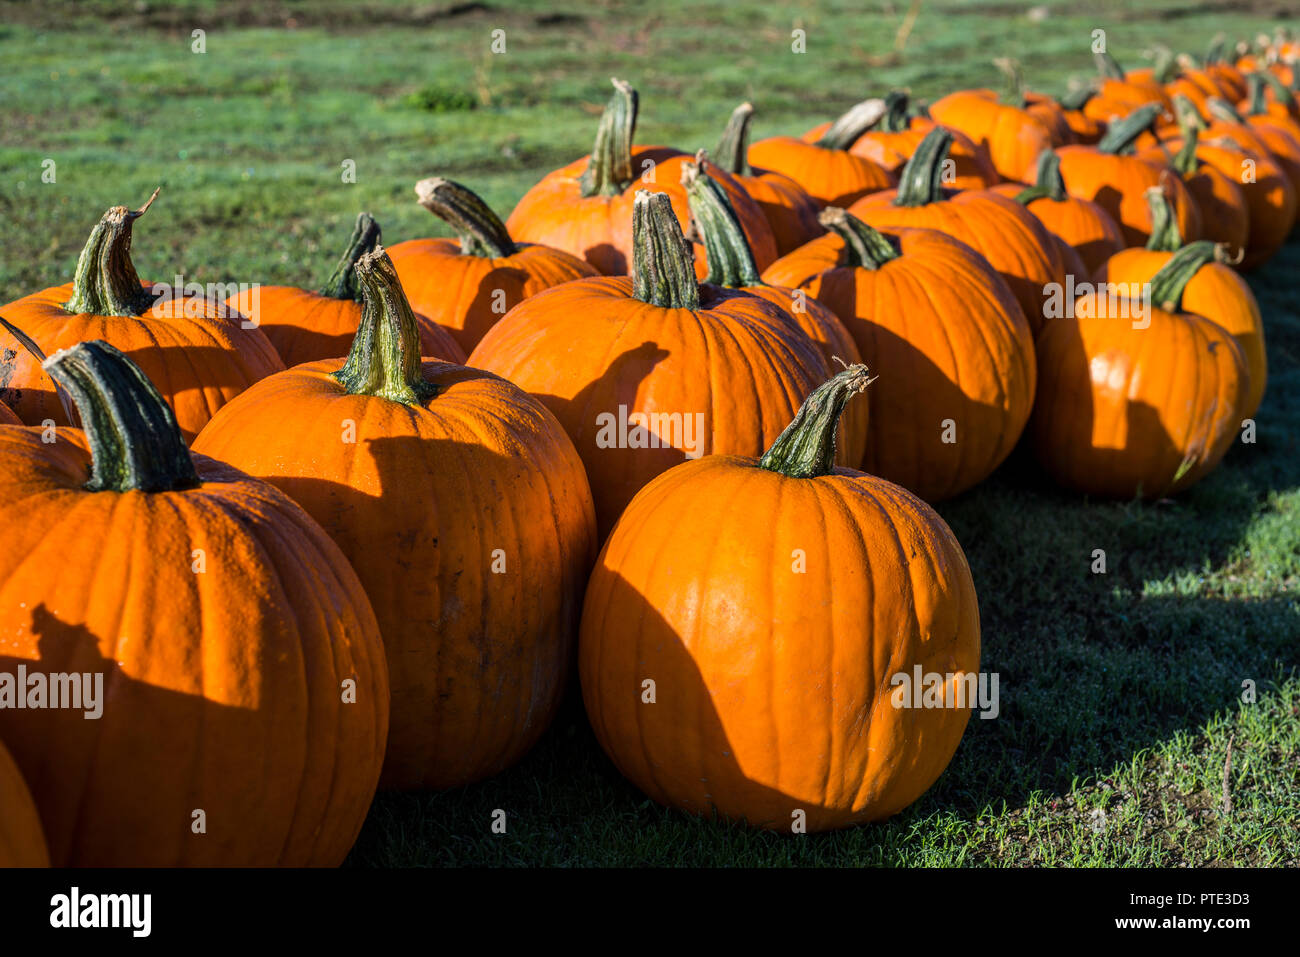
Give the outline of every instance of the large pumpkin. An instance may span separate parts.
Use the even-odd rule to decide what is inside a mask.
[[[725,453],[757,455],[798,407],[798,403],[828,371],[816,345],[778,306],[757,296],[697,282],[687,246],[665,195],[642,191],[633,210],[636,260],[632,277],[582,280],[539,294],[517,307],[485,337],[468,361],[503,376],[541,399],[559,420],[579,451],[591,482],[600,532],[603,538],[636,492],[655,476],[689,457]]]
[[[571,280],[599,275],[596,269],[570,252],[538,244],[515,242],[494,212],[471,190],[451,180],[436,177],[419,181],[414,188],[420,204],[449,223],[458,232],[458,238],[429,238],[403,241],[387,249],[418,322],[424,316],[451,334],[462,351],[458,356],[428,351],[422,346],[422,354],[461,363],[490,327],[510,309],[529,296]]]
[[[880,377],[871,394],[872,417],[862,469],[901,484],[930,502],[957,495],[987,477],[1011,453],[1029,417],[1035,389],[1036,372],[1031,331],[1006,282],[970,246],[930,229],[902,229],[883,234],[835,207],[821,214],[832,234],[813,241],[767,269],[766,280],[803,289],[831,308],[851,331],[863,359]]]
[[[595,736],[621,772],[652,799],[692,813],[723,816],[775,831],[820,831],[888,817],[913,803],[940,777],[961,738],[975,702],[963,693],[974,686],[979,665],[979,611],[969,568],[959,545],[941,518],[927,504],[889,481],[833,465],[835,418],[848,397],[868,382],[866,368],[854,365],[817,389],[762,458],[719,454],[683,464],[662,475],[639,493],[605,545],[588,587],[579,642],[582,695]]]
[[[872,195],[854,204],[849,211],[870,225],[882,229],[913,227],[936,229],[968,244],[1006,278],[1032,329],[1037,332],[1044,320],[1044,310],[1056,287],[1065,280],[1064,265],[1052,237],[1037,218],[1014,200],[989,191],[969,191],[953,193],[943,187],[943,166],[952,136],[942,127],[930,132],[904,169],[898,190]]]
[[[614,79],[615,92],[602,115],[591,154],[547,175],[523,196],[505,223],[516,240],[551,245],[585,259],[603,275],[627,275],[632,267],[632,208],[636,191],[667,192],[682,229],[689,224],[689,211],[680,181],[681,165],[692,160],[692,156],[664,146],[632,146],[638,112],[637,92],[624,81]],[[728,173],[721,176],[761,269],[777,258],[776,241],[762,209]],[[708,270],[702,254],[696,267],[699,278]],[[754,166],[766,167],[751,155]]]
[[[137,211],[118,206],[107,211],[94,229],[80,255],[72,283],[50,288],[0,307],[0,314],[28,335],[46,355],[89,339],[103,339],[123,351],[140,367],[172,407],[183,436],[189,442],[219,407],[256,381],[285,367],[266,335],[221,303],[174,289],[141,282],[130,259],[132,224],[149,209],[158,191]],[[8,332],[0,328],[0,344],[4,357],[0,364],[0,396],[25,423],[35,426],[51,419],[56,425],[70,425],[51,378],[42,371],[39,360]]]
[[[558,705],[572,654],[585,578],[596,550],[590,490],[575,450],[547,409],[510,383],[480,371],[420,357],[415,321],[391,262],[379,246],[356,263],[365,312],[347,361],[329,360],[304,365],[269,378],[227,408],[202,433],[194,447],[271,482],[299,502],[334,538],[351,561],[374,607],[389,664],[393,708],[381,786],[406,789],[456,787],[495,774],[522,756],[545,730]]]
[[[348,247],[320,292],[286,286],[259,286],[241,291],[227,299],[227,304],[251,320],[267,335],[287,368],[309,361],[346,356],[362,315],[355,274],[355,262],[381,242],[381,231],[377,222],[366,212],[358,216]],[[418,314],[422,354],[457,362],[464,361],[465,353],[449,332],[427,317]]]
[[[0,428],[0,508],[10,547],[0,555],[0,677],[16,682],[25,671],[29,703],[34,676],[71,676],[84,693],[78,707],[0,708],[0,735],[22,770],[39,809],[55,866],[338,866],[353,844],[375,792],[387,728],[389,683],[374,615],[351,566],[323,530],[281,492],[223,463],[187,453],[171,411],[137,366],[110,345],[95,339],[54,354],[44,364],[75,401],[86,431],[62,427],[51,444],[39,428]]]
[[[38,812],[20,770],[4,745],[0,742],[0,809],[4,809],[0,816],[0,868],[27,867],[48,867],[49,857]]]

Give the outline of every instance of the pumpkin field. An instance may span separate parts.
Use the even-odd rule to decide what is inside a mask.
[[[796,1],[493,0],[468,3],[43,0],[0,8],[0,522],[11,544],[0,552],[0,866],[686,867],[1295,867],[1300,856],[1300,13],[1286,0]]]

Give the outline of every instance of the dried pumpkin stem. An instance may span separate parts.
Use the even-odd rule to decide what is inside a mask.
[[[741,104],[732,112],[713,157],[716,164],[725,171],[738,175],[752,175],[752,170],[747,159],[750,131],[754,110],[753,105],[747,102]]]
[[[598,125],[594,146],[587,167],[580,178],[580,192],[583,197],[599,195],[611,196],[620,195],[634,179],[632,148],[638,112],[638,95],[634,88],[623,80],[612,78],[615,92],[606,107]]]
[[[1183,241],[1174,210],[1164,190],[1159,186],[1152,186],[1145,191],[1145,196],[1151,214],[1152,224],[1150,235],[1145,248],[1152,251],[1174,252],[1182,247]]]
[[[355,267],[358,259],[375,248],[382,241],[381,230],[375,219],[368,213],[362,212],[357,218],[349,244],[330,276],[320,291],[320,295],[334,299],[354,301],[359,298],[359,288],[355,274]]]
[[[856,104],[834,121],[815,145],[830,149],[846,150],[865,133],[879,122],[886,113],[886,105],[884,100],[876,98],[862,101]]]
[[[695,163],[684,164],[680,180],[686,189],[690,211],[705,248],[709,271],[706,282],[730,288],[752,287],[763,285],[748,242],[730,199],[719,182],[709,174],[707,161],[701,151]]]
[[[698,309],[700,303],[699,288],[694,269],[692,247],[683,234],[667,194],[638,190],[634,198],[633,215],[633,297],[642,302],[666,308]]]
[[[936,127],[925,136],[902,171],[894,205],[906,207],[918,207],[943,200],[945,196],[943,185],[943,170],[953,139],[952,133],[941,127]]]
[[[415,190],[419,204],[451,225],[457,232],[462,254],[482,257],[505,258],[516,252],[517,247],[504,224],[486,203],[473,191],[455,181],[434,176],[416,183]]]
[[[1097,151],[1118,155],[1133,151],[1135,142],[1142,133],[1153,127],[1163,110],[1162,105],[1153,103],[1137,108],[1124,119],[1112,124],[1096,146]]]
[[[134,211],[121,206],[110,208],[93,230],[79,257],[74,277],[72,296],[64,307],[67,312],[122,317],[142,315],[150,306],[153,298],[143,289],[130,257],[133,222],[146,212],[160,191],[159,186],[142,207]]]
[[[416,319],[403,290],[392,262],[381,245],[358,259],[355,269],[362,305],[362,315],[345,364],[333,376],[348,393],[381,397],[409,405],[419,404],[438,393],[438,387],[424,379],[421,371],[420,338]]]
[[[1013,58],[1005,57],[994,58],[993,64],[1003,75],[1007,85],[1007,90],[1004,101],[1012,104],[1018,108],[1024,108],[1027,102],[1023,72],[1019,61]]]
[[[878,269],[888,261],[898,258],[900,253],[891,241],[875,229],[839,207],[828,207],[819,214],[819,224],[839,236],[845,243],[845,265],[872,270]]]
[[[1056,202],[1061,202],[1067,199],[1068,195],[1060,168],[1060,157],[1055,151],[1049,148],[1040,155],[1037,163],[1035,184],[1018,194],[1015,198],[1019,204],[1026,205],[1038,199],[1046,198]]]
[[[1203,266],[1215,260],[1218,254],[1217,245],[1208,239],[1187,244],[1178,249],[1150,281],[1151,300],[1157,306],[1168,311],[1180,310],[1183,293],[1187,284]]]
[[[55,353],[42,363],[43,369],[71,395],[81,419],[92,457],[91,472],[85,487],[91,491],[127,491],[158,492],[196,487],[200,481],[172,411],[140,368],[120,351],[102,340],[89,340]]]
[[[792,421],[759,460],[759,467],[793,478],[812,478],[832,474],[835,468],[835,443],[839,420],[846,404],[856,394],[864,391],[873,380],[864,364],[854,364],[849,366],[813,391],[803,402]]]

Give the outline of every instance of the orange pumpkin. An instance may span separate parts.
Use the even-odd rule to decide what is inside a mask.
[[[0,424],[7,424],[22,425],[22,421],[10,410],[8,406],[0,402]]]
[[[349,245],[326,284],[319,292],[285,286],[260,286],[243,290],[226,300],[227,304],[256,324],[270,340],[286,366],[291,367],[305,362],[345,356],[359,324],[361,313],[354,271],[357,259],[380,243],[382,230],[367,212],[358,216]],[[459,362],[464,362],[465,352],[448,332],[429,318],[417,314],[420,331],[422,354]]]
[[[522,756],[544,731],[560,702],[576,634],[583,585],[596,549],[590,491],[578,457],[554,418],[536,401],[511,384],[482,371],[420,357],[416,324],[392,263],[380,246],[356,262],[364,315],[347,361],[329,360],[303,365],[267,379],[216,416],[194,447],[270,482],[291,496],[330,533],[357,570],[375,611],[389,664],[393,708],[381,785],[401,789],[457,787],[495,774]]]
[[[1093,53],[1098,69],[1097,95],[1089,100],[1083,107],[1085,114],[1096,119],[1110,123],[1124,119],[1137,109],[1150,104],[1156,104],[1166,111],[1172,106],[1163,84],[1153,76],[1145,75],[1141,73],[1127,74],[1111,54],[1104,50]]]
[[[957,495],[987,477],[1010,453],[1027,422],[1033,401],[1036,374],[1032,336],[1024,315],[1003,278],[969,246],[932,229],[900,229],[883,234],[833,206],[822,213],[824,224],[833,231],[778,261],[763,274],[767,281],[801,288],[831,308],[850,329],[862,358],[880,373],[871,395],[872,418],[862,469],[904,486],[929,502]]]
[[[1228,101],[1211,97],[1207,106],[1209,113],[1217,121],[1210,125],[1206,135],[1211,137],[1219,133],[1237,142],[1245,148],[1271,156],[1283,170],[1295,190],[1300,194],[1300,146],[1287,123],[1268,116],[1243,117]]]
[[[1060,101],[1064,117],[1073,137],[1073,141],[1078,144],[1092,145],[1098,142],[1105,133],[1109,122],[1087,114],[1084,109],[1089,100],[1096,96],[1096,91],[1089,86],[1080,86],[1064,95]]]
[[[49,867],[49,856],[38,812],[20,771],[4,745],[0,742],[0,808],[5,809],[0,816],[0,868],[29,867]]]
[[[755,295],[696,282],[687,244],[663,194],[641,192],[633,209],[636,261],[632,277],[580,280],[527,299],[492,329],[469,359],[471,364],[503,376],[539,398],[555,414],[575,444],[591,482],[600,534],[605,535],[636,492],[655,476],[690,457],[724,453],[757,455],[828,370],[815,344],[776,305]]]
[[[1178,174],[1200,212],[1203,238],[1241,252],[1246,249],[1250,234],[1250,213],[1246,198],[1237,182],[1210,164],[1203,162],[1197,154],[1199,132],[1193,124],[1184,127],[1184,137],[1176,153],[1170,154],[1168,142],[1157,149],[1140,153],[1140,157],[1157,164],[1166,164]]]
[[[0,680],[23,689],[29,708],[0,707],[0,732],[33,794],[55,866],[338,866],[356,838],[375,792],[387,730],[388,682],[376,620],[352,568],[323,530],[281,492],[225,464],[187,452],[172,412],[138,367],[111,345],[94,339],[54,354],[43,365],[71,395],[87,429],[60,428],[52,444],[38,428],[0,428],[0,494],[12,547],[0,555]],[[31,707],[36,674],[53,696],[54,676],[72,676],[72,707]]]
[[[186,442],[192,439],[218,408],[255,382],[285,366],[264,333],[219,302],[210,302],[202,295],[140,281],[129,256],[133,223],[149,209],[158,191],[140,209],[132,211],[120,206],[108,210],[94,229],[80,255],[72,283],[50,288],[0,307],[1,314],[30,337],[46,355],[88,339],[103,338],[127,354],[141,368],[172,407]],[[0,396],[25,424],[38,425],[50,419],[58,426],[70,423],[50,377],[42,371],[39,360],[8,332],[0,328],[0,346],[6,358],[0,364]]]
[[[481,198],[467,188],[451,180],[436,177],[419,181],[414,188],[420,204],[447,222],[458,232],[458,238],[409,239],[387,249],[418,322],[425,317],[449,333],[459,347],[459,355],[426,350],[422,325],[422,354],[460,363],[493,324],[525,298],[568,281],[599,275],[595,268],[569,252],[539,244],[515,242],[503,224]]]
[[[517,241],[537,243],[559,248],[585,259],[603,275],[627,275],[632,264],[632,208],[636,191],[644,190],[667,193],[683,230],[689,224],[689,212],[680,180],[681,166],[693,157],[665,146],[632,146],[638,111],[637,92],[625,82],[614,79],[615,92],[599,122],[593,153],[547,175],[523,196],[505,223]],[[729,174],[719,176],[735,208],[760,268],[777,259],[776,241],[762,209]],[[697,264],[697,276],[702,277],[708,270],[702,255]],[[782,172],[750,155],[753,165]]]
[[[816,390],[763,458],[716,454],[669,470],[638,494],[605,546],[589,584],[583,614],[579,662],[584,703],[596,738],[621,772],[654,800],[693,813],[741,819],[754,828],[821,831],[891,816],[918,799],[942,773],[963,735],[970,709],[979,663],[979,611],[970,572],[961,548],[941,518],[921,500],[888,481],[832,465],[835,418],[846,400],[869,381],[864,366],[853,366]],[[904,689],[901,682],[929,674],[952,707],[919,707],[921,688]],[[807,574],[788,574],[791,555],[806,556]],[[641,690],[649,678],[658,689],[655,705],[644,704]]]

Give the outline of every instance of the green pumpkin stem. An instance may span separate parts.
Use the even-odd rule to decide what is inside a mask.
[[[1049,148],[1040,155],[1037,163],[1035,184],[1018,194],[1015,198],[1018,203],[1026,205],[1038,199],[1046,198],[1056,202],[1062,202],[1068,198],[1060,167],[1060,157],[1055,151]]]
[[[1174,252],[1181,248],[1183,243],[1175,212],[1164,190],[1159,186],[1152,186],[1145,191],[1145,197],[1149,207],[1152,220],[1152,226],[1149,238],[1145,248],[1152,251]]]
[[[504,224],[484,201],[470,189],[450,179],[433,177],[419,181],[415,187],[418,203],[430,212],[447,222],[457,233],[462,254],[490,258],[505,258],[516,252],[517,247]]]
[[[1129,116],[1111,125],[1096,147],[1098,151],[1117,155],[1132,152],[1134,148],[1134,143],[1141,134],[1153,127],[1163,110],[1161,104],[1151,103],[1135,109]]]
[[[1221,121],[1233,124],[1243,124],[1245,120],[1235,107],[1227,101],[1218,97],[1210,97],[1206,103],[1206,108],[1209,115]]]
[[[911,110],[912,106],[909,94],[902,91],[891,91],[884,97],[886,110],[878,125],[880,131],[890,133],[904,132],[910,129],[912,117]]]
[[[362,315],[345,364],[333,376],[349,394],[376,396],[409,405],[419,404],[438,393],[438,387],[424,379],[422,374],[418,325],[391,261],[382,245],[357,259],[355,270],[362,306]]]
[[[954,137],[947,129],[937,126],[923,138],[901,173],[894,205],[906,207],[917,207],[944,200],[943,173],[946,159]]]
[[[1268,86],[1264,73],[1256,72],[1248,75],[1247,79],[1248,87],[1247,101],[1249,105],[1248,115],[1253,116],[1265,115],[1267,111],[1267,103],[1265,94]]]
[[[847,150],[863,135],[880,121],[887,111],[885,101],[877,98],[865,100],[856,104],[835,120],[815,145],[830,149]]]
[[[1200,162],[1196,152],[1199,141],[1199,129],[1195,124],[1188,122],[1182,125],[1183,144],[1171,161],[1171,165],[1180,175],[1185,177],[1195,174],[1199,168]]]
[[[698,309],[700,304],[699,287],[694,268],[692,246],[684,237],[667,193],[638,190],[634,198],[633,215],[633,297],[642,302],[664,308]]]
[[[1092,86],[1081,84],[1070,89],[1060,97],[1058,102],[1064,110],[1074,111],[1081,110],[1089,100],[1096,96],[1097,92]]]
[[[813,478],[832,474],[835,469],[835,442],[839,419],[846,404],[852,396],[864,391],[873,380],[865,365],[855,364],[849,366],[815,389],[803,402],[792,421],[759,460],[759,467],[793,478]]]
[[[1163,85],[1173,82],[1177,77],[1179,71],[1176,57],[1173,51],[1167,46],[1163,44],[1154,44],[1151,49],[1154,60],[1152,69],[1153,79]]]
[[[74,276],[72,296],[64,307],[67,312],[120,317],[139,316],[150,307],[153,298],[143,288],[130,256],[133,223],[146,212],[161,190],[159,186],[142,207],[133,211],[121,206],[113,207],[106,212],[93,230],[79,257]]]
[[[1227,48],[1227,37],[1221,32],[1214,36],[1208,49],[1204,61],[1206,66],[1224,62]]]
[[[1178,93],[1173,95],[1172,102],[1174,113],[1178,120],[1180,126],[1185,130],[1190,126],[1200,130],[1206,129],[1208,125],[1193,102],[1184,94]]]
[[[709,174],[705,157],[701,150],[694,163],[683,164],[681,181],[686,190],[691,215],[704,246],[709,271],[705,282],[729,288],[743,288],[763,285],[748,242],[730,199],[721,185]]]
[[[1295,94],[1273,73],[1265,70],[1258,74],[1273,91],[1277,101],[1289,108],[1294,106],[1296,102]],[[1300,70],[1296,70],[1293,82],[1300,82]]]
[[[845,243],[844,265],[873,270],[879,269],[886,262],[898,258],[900,254],[894,243],[872,227],[839,207],[828,207],[819,214],[819,224],[839,236]]]
[[[732,113],[713,156],[717,166],[732,174],[747,176],[753,173],[747,159],[751,124],[754,112],[753,104],[746,102],[739,105]]]
[[[55,353],[42,363],[43,369],[70,394],[79,414],[92,456],[90,476],[85,488],[91,491],[160,492],[196,487],[201,483],[172,411],[140,368],[120,351],[102,340],[89,340]]]
[[[382,241],[381,230],[375,219],[368,213],[362,212],[357,218],[349,244],[327,281],[320,291],[320,295],[334,299],[354,301],[359,298],[359,289],[355,275],[355,266],[358,259],[363,255],[373,250]]]
[[[1027,103],[1023,71],[1018,60],[1005,57],[994,58],[993,64],[1003,74],[1006,81],[1006,94],[1002,100],[1019,108],[1024,108]]]
[[[630,84],[613,77],[611,81],[615,90],[600,119],[592,152],[587,166],[580,178],[580,193],[584,198],[598,195],[613,196],[621,194],[635,178],[632,156],[632,146],[638,114],[638,94]]]
[[[1150,281],[1151,302],[1158,307],[1171,312],[1180,310],[1183,293],[1187,284],[1204,265],[1216,260],[1220,254],[1216,244],[1206,239],[1187,244],[1176,250],[1173,255]]]
[[[1125,71],[1112,54],[1107,50],[1100,50],[1093,54],[1098,73],[1103,78],[1122,81],[1126,79]]]

